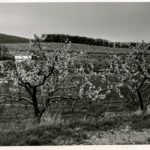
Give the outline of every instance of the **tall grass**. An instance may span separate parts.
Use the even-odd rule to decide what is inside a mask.
[[[62,115],[61,112],[58,112],[52,113],[48,111],[46,111],[46,114],[45,112],[41,119],[41,123],[39,124],[44,125],[51,126],[55,126],[55,127],[63,124],[64,123],[64,119],[62,119]]]

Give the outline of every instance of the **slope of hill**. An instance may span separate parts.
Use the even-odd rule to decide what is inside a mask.
[[[26,38],[15,36],[11,35],[3,34],[0,33],[0,44],[11,43],[29,43],[29,40]]]
[[[72,43],[70,47],[71,52],[72,51],[79,52],[83,51],[87,53],[88,54],[92,55],[95,54],[95,55],[102,54],[109,54],[113,53],[122,54],[129,53],[131,50],[127,48],[114,48],[101,46],[97,46],[84,44],[78,44]],[[3,44],[1,45],[5,45],[9,50],[11,54],[16,55],[23,54],[21,55],[26,55],[28,49],[30,49],[29,44],[30,43],[19,43],[15,44],[14,43],[10,44]],[[53,51],[57,49],[61,49],[62,48],[64,44],[62,43],[57,43],[51,42],[53,43],[43,43],[41,44],[45,47],[44,49],[48,51]]]

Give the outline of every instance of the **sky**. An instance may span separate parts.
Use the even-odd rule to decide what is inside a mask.
[[[95,38],[99,38],[106,39],[112,41],[128,42],[129,41],[143,41],[150,42],[150,3],[114,3],[91,2],[77,3],[54,3],[50,2],[48,3],[0,3],[0,33],[20,36],[29,38],[33,38],[34,33],[38,35],[45,34],[66,34],[84,36]]]

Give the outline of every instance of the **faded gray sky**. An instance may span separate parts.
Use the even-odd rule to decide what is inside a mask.
[[[24,37],[31,37],[32,39],[34,33],[39,35],[43,33],[58,33],[84,36],[96,38],[102,38],[107,39],[113,41],[139,41],[144,40],[150,43],[150,3],[102,3],[99,2],[95,3],[4,3],[0,3],[0,33],[23,36]]]

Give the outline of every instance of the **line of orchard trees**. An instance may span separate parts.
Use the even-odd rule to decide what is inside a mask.
[[[62,34],[42,34],[43,43],[44,42],[56,42],[63,43],[67,40],[73,42],[71,43],[85,44],[98,46],[102,46],[116,48],[130,48],[131,46],[134,47],[136,46],[137,42],[112,42],[108,40],[98,38],[98,39],[91,38],[78,36],[74,36]]]
[[[3,45],[1,45],[0,48],[0,60],[13,60],[14,58],[15,57],[11,55],[7,47]]]

